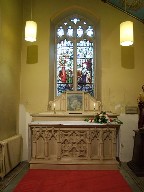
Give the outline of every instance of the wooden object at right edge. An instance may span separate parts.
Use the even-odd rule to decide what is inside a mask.
[[[135,175],[139,177],[143,177],[144,175],[144,129],[140,129],[138,130],[134,130],[135,134],[134,142],[133,155],[132,160],[129,162],[127,164],[131,170],[135,173]]]

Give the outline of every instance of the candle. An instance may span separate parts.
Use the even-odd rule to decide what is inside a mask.
[[[94,111],[95,109],[95,102],[94,104]]]
[[[55,111],[56,104],[55,103],[53,104],[54,110],[54,114],[56,114],[56,109]]]

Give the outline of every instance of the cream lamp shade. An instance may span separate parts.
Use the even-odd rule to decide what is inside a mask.
[[[120,45],[124,46],[128,46],[132,45],[134,40],[133,33],[133,22],[129,21],[124,21],[126,22],[122,22],[120,25]]]
[[[32,42],[36,41],[37,31],[37,23],[33,21],[26,21],[25,30],[25,40],[28,41]]]

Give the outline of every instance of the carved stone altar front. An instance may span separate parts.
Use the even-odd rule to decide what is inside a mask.
[[[96,169],[102,168],[107,169],[116,169],[118,164],[116,160],[116,156],[118,156],[119,151],[118,136],[120,125],[116,124],[102,124],[90,123],[83,120],[87,117],[92,118],[97,113],[101,112],[101,102],[97,101],[92,97],[88,94],[83,92],[69,92],[61,95],[61,96],[50,102],[50,108],[48,112],[41,113],[37,114],[32,114],[32,121],[29,125],[29,152],[30,168],[49,168],[55,165],[80,165],[89,165],[94,165]],[[73,105],[71,109],[70,103],[74,96],[74,104],[78,101],[78,107]],[[117,117],[116,114],[111,114],[111,118]]]
[[[55,163],[60,164],[64,163],[67,164],[80,163],[82,164],[87,162],[95,164],[103,164],[110,163],[117,165],[116,156],[117,140],[117,136],[119,125],[113,125],[109,126],[101,125],[93,125],[86,123],[81,125],[81,122],[77,122],[74,126],[71,121],[69,124],[51,124],[51,122],[46,122],[42,124],[37,124],[31,123],[29,126],[31,138],[31,145],[30,164],[33,165],[36,163]]]

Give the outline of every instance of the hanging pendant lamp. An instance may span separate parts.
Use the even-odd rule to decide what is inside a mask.
[[[124,21],[126,22],[122,22],[120,25],[120,45],[124,46],[128,46],[132,45],[134,41],[133,34],[133,22],[129,21]]]
[[[25,40],[28,41],[32,42],[36,41],[37,31],[37,23],[33,21],[26,21],[25,32]]]
[[[129,21],[124,21],[126,22],[122,22],[120,25],[120,45],[123,46],[128,46],[132,45],[134,41],[133,28],[133,22]],[[125,13],[126,11],[126,0],[125,1]]]
[[[27,21],[26,20],[25,31],[25,40],[28,41],[32,42],[36,41],[37,33],[37,23],[36,22],[32,20],[32,0],[31,1],[31,20]]]

